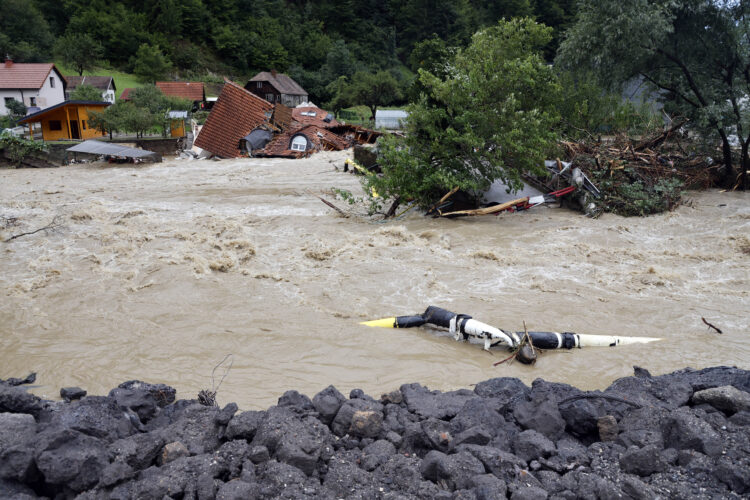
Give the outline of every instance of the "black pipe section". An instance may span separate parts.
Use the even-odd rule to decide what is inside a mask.
[[[446,328],[450,328],[450,323],[453,318],[457,316],[457,314],[447,310],[434,306],[429,306],[422,315],[425,322],[438,326]],[[470,316],[460,315],[464,318],[471,318]]]
[[[532,332],[528,332],[534,347],[545,349],[558,349],[558,335],[552,332],[540,332],[534,331]],[[558,334],[562,337],[562,345],[559,347],[570,349],[576,347],[575,337],[575,333],[567,332]],[[517,332],[517,335],[522,339],[524,335],[524,332]]]
[[[396,317],[395,322],[395,328],[405,328],[418,327],[424,325],[427,321],[420,315],[413,316],[402,316]]]

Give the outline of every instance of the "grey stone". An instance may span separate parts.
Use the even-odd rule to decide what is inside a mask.
[[[66,387],[60,389],[60,395],[65,401],[69,401],[78,400],[86,396],[88,392],[78,387]]]
[[[286,407],[298,413],[303,414],[315,411],[313,404],[309,397],[295,390],[291,390],[285,392],[278,400],[277,406],[282,407]]]
[[[507,424],[505,419],[498,410],[502,405],[496,399],[482,398],[468,400],[465,404],[451,421],[451,427],[454,435],[459,434],[469,429],[479,427],[494,437],[503,432],[512,425]]]
[[[0,478],[8,480],[17,480],[23,482],[29,482],[35,479],[37,471],[35,464],[35,453],[32,444],[18,444],[4,448],[0,454]]]
[[[195,403],[185,408],[174,422],[161,431],[167,442],[179,441],[190,451],[191,455],[199,455],[211,452],[219,447],[220,441],[219,435],[221,427],[216,421],[216,416],[220,410],[216,407],[205,406]]]
[[[624,493],[629,496],[634,500],[648,500],[652,499],[656,496],[650,486],[649,486],[633,475],[625,475],[621,481],[623,494]]]
[[[142,470],[147,468],[154,464],[160,452],[166,443],[164,437],[158,432],[150,432],[148,433],[138,434],[114,441],[108,447],[108,453],[116,461],[121,461],[128,464],[135,470]]]
[[[159,407],[164,407],[175,402],[176,390],[168,385],[162,384],[152,384],[137,380],[131,380],[120,384],[117,388],[132,390],[144,390],[150,392]]]
[[[390,442],[386,440],[378,440],[367,446],[363,449],[361,461],[361,467],[365,470],[372,471],[387,461],[389,456],[396,454],[396,447]]]
[[[447,452],[450,448],[453,440],[453,437],[450,431],[451,427],[449,423],[435,418],[429,418],[421,421],[421,428],[424,436],[431,449]]]
[[[178,442],[172,442],[165,445],[162,450],[159,456],[159,463],[162,465],[170,462],[182,457],[190,456],[190,453],[186,447],[182,443]]]
[[[658,446],[650,445],[643,448],[638,448],[634,446],[627,449],[620,459],[620,466],[623,471],[627,473],[636,474],[640,476],[649,476],[654,473],[664,471],[668,468],[668,464],[663,460]]]
[[[19,413],[26,413],[38,417],[43,407],[42,402],[40,398],[27,392],[24,388],[12,386],[0,385],[0,412]]]
[[[750,411],[740,411],[729,417],[729,421],[735,425],[740,426],[750,426]]]
[[[420,472],[424,478],[433,482],[441,482],[446,485],[451,490],[458,490],[470,488],[473,485],[472,480],[475,476],[486,473],[483,464],[471,454],[467,452],[461,452],[451,455],[447,455],[439,451],[433,450],[428,453],[424,458],[420,467]]]
[[[34,500],[39,498],[31,488],[20,482],[0,478],[0,498],[16,500]]]
[[[255,446],[251,446],[249,452],[248,457],[254,464],[258,464],[270,460],[270,455],[269,451],[266,446],[257,445]]]
[[[511,494],[510,499],[513,500],[546,500],[548,496],[547,492],[543,489],[539,487],[533,486],[525,486],[517,489]]]
[[[697,391],[693,395],[691,401],[695,404],[699,404],[706,403],[717,409],[725,412],[729,414],[733,414],[739,411],[750,411],[750,393],[738,389],[730,385]]]
[[[381,396],[381,402],[384,404],[395,404],[397,405],[403,403],[403,395],[400,390],[394,390]]]
[[[466,390],[462,390],[447,392],[431,391],[424,387],[418,384],[407,384],[401,386],[400,390],[403,396],[409,411],[418,415],[424,418],[430,418],[445,419],[454,417],[464,406],[467,402],[478,397],[474,392]]]
[[[664,445],[664,439],[661,431],[657,429],[655,430],[631,430],[618,434],[615,440],[616,443],[626,448],[632,446],[645,447],[643,446],[655,445],[662,449]]]
[[[721,459],[713,473],[718,479],[729,487],[731,491],[742,495],[750,492],[750,460],[745,459],[743,464],[736,464],[727,459]]]
[[[146,423],[155,415],[158,407],[156,399],[152,393],[144,388],[134,389],[118,388],[110,390],[109,397],[114,398],[119,406],[123,408],[127,408],[135,412],[138,416],[141,422]]]
[[[476,426],[465,430],[459,434],[455,435],[451,444],[451,449],[463,444],[487,445],[491,440],[493,436],[487,431],[486,431],[484,426]]]
[[[328,470],[323,485],[335,494],[337,498],[356,498],[375,485],[374,476],[369,472],[358,467],[353,463],[345,459],[338,457],[333,457],[330,462]]]
[[[664,436],[665,445],[677,449],[693,449],[712,457],[720,454],[722,450],[722,441],[717,432],[707,423],[696,416],[686,409],[680,408],[670,413],[662,426],[662,432]]]
[[[559,405],[559,411],[566,424],[566,428],[571,434],[581,437],[598,435],[597,420],[603,414],[601,410],[589,400],[583,399]]]
[[[354,399],[345,402],[339,409],[331,424],[331,429],[333,433],[340,437],[349,433],[352,429],[352,420],[356,412],[365,411],[369,411],[381,413],[380,419],[382,424],[382,414],[383,408],[382,404],[376,402],[363,399]]]
[[[228,404],[216,415],[215,420],[217,424],[222,425],[227,425],[233,417],[238,410],[238,405],[233,402]]]
[[[89,489],[97,484],[102,471],[109,462],[104,442],[96,438],[71,429],[64,429],[40,434],[36,446],[36,465],[47,483],[62,486],[66,486],[75,491],[79,492]]]
[[[597,422],[599,437],[601,441],[613,441],[617,438],[619,431],[618,423],[615,417],[611,415],[606,415],[599,418]]]
[[[370,410],[362,410],[358,411],[355,411],[352,417],[349,430],[349,434],[365,438],[373,438],[379,436],[383,427],[383,415],[381,412]]]
[[[336,416],[340,408],[346,400],[345,396],[338,391],[335,387],[331,385],[314,396],[312,402],[313,406],[318,412],[320,420],[326,425],[330,425],[333,420]]]
[[[549,399],[537,398],[531,401],[522,402],[517,404],[513,412],[513,416],[524,429],[532,429],[537,431],[554,441],[561,437],[565,428],[565,422],[562,417],[555,402]]]
[[[124,462],[120,461],[116,461],[106,465],[102,471],[98,485],[105,488],[114,486],[122,482],[133,478],[138,473],[131,466]]]
[[[258,485],[251,484],[238,480],[232,480],[222,485],[218,490],[216,496],[216,500],[252,500],[260,497],[260,493]]]
[[[258,427],[264,415],[264,412],[258,411],[245,411],[232,417],[228,423],[225,434],[228,439],[244,439],[251,441],[254,437]]]
[[[511,453],[495,448],[487,446],[469,445],[461,445],[456,448],[457,451],[465,451],[470,453],[483,464],[487,472],[491,473],[505,482],[510,482],[515,480],[517,471],[523,469],[527,466],[526,462],[522,459]]]
[[[12,446],[27,443],[33,439],[37,431],[37,424],[33,416],[29,414],[17,413],[0,413],[0,453]]]
[[[506,500],[507,487],[504,481],[491,474],[480,474],[473,477],[471,481],[477,500]]]
[[[131,420],[126,416],[113,398],[97,396],[89,396],[79,401],[75,401],[61,406],[60,410],[52,413],[49,420],[49,426],[53,428],[63,428],[72,429],[97,438],[112,441],[132,435],[136,430]]]
[[[550,456],[555,450],[555,444],[542,434],[534,430],[526,430],[516,435],[512,442],[514,454],[527,462],[541,457],[546,458]]]

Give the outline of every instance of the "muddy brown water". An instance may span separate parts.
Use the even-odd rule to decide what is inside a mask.
[[[159,165],[120,166],[88,164],[49,170],[0,170],[0,238],[38,229],[57,217],[60,227],[0,244],[0,379],[38,371],[37,394],[55,398],[60,387],[77,385],[99,395],[132,378],[171,384],[184,399],[212,386],[211,369],[230,352],[234,363],[218,393],[219,404],[236,401],[244,408],[267,408],[288,388],[313,395],[331,383],[345,394],[355,387],[375,396],[414,381],[439,390],[463,388],[492,377],[513,376],[529,383],[538,377],[598,390],[640,365],[657,374],[689,366],[734,365],[750,369],[750,197],[739,193],[689,193],[690,203],[671,213],[643,218],[602,217],[595,220],[564,209],[540,207],[524,213],[455,220],[430,219],[411,212],[394,222],[377,223],[361,217],[342,218],[313,195],[332,197],[332,186],[359,192],[358,179],[341,171],[346,153],[323,153],[306,160],[256,159],[213,161],[168,161]],[[543,353],[534,367],[515,363],[492,367],[506,352],[487,353],[478,346],[456,342],[444,332],[426,329],[396,330],[364,327],[359,321],[422,312],[429,305],[437,305],[506,329],[558,330],[582,333],[665,337],[659,344]],[[722,336],[707,330],[701,316],[725,331]]]

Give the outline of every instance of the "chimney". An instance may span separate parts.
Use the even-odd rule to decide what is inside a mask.
[[[276,69],[272,69],[271,72],[272,76],[275,77],[276,77],[277,73]]]
[[[5,65],[5,68],[10,68],[13,64],[13,62],[10,56],[8,55],[6,55],[4,67]]]

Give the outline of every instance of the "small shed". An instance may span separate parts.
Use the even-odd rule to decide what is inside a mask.
[[[377,110],[375,116],[375,128],[379,129],[382,128],[394,130],[401,129],[405,120],[407,119],[408,113],[403,110]]]
[[[101,137],[105,135],[102,131],[92,128],[89,123],[89,111],[101,112],[110,104],[109,102],[87,101],[65,101],[61,103],[38,112],[28,115],[17,123],[22,124],[28,124],[31,133],[33,123],[41,123],[43,140],[47,141],[73,139],[73,140],[90,139],[96,137]]]
[[[186,127],[185,122],[188,117],[188,111],[178,111],[172,110],[167,112],[167,118],[169,119],[170,135],[172,137],[186,137]]]

